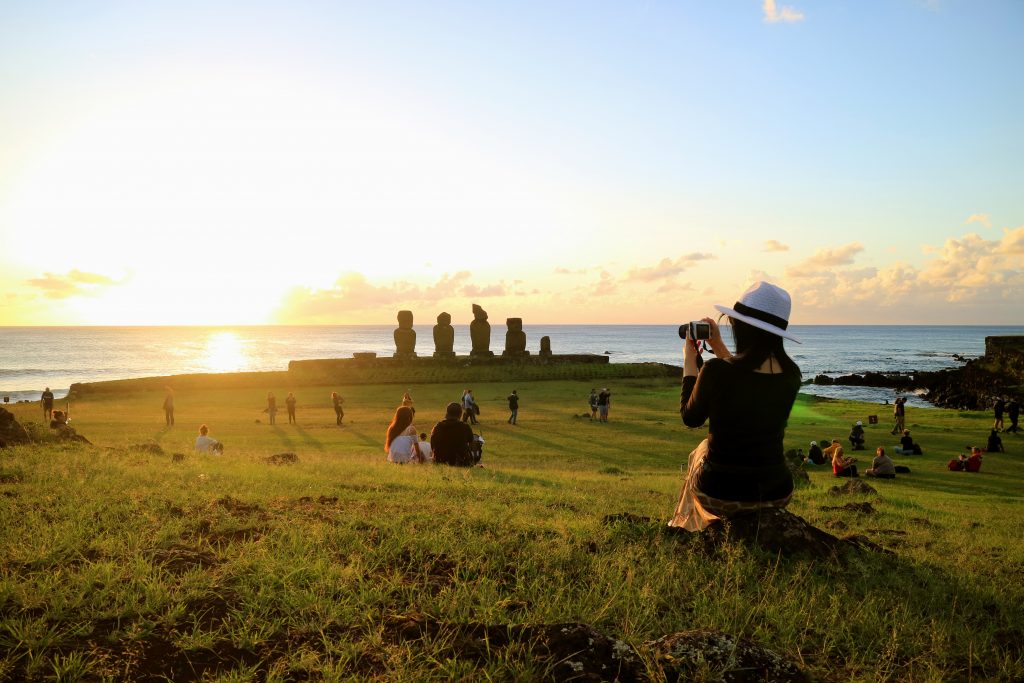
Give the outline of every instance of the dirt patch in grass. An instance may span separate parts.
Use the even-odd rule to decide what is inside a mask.
[[[247,503],[231,496],[225,496],[213,502],[212,507],[218,507],[223,509],[235,516],[239,516],[250,515],[256,513],[262,513],[263,509],[259,504],[253,503]]]
[[[430,640],[440,644],[443,654],[460,659],[483,661],[496,656],[506,656],[495,651],[517,649],[547,663],[550,668],[549,679],[561,681],[591,681],[614,680],[624,683],[647,680],[641,661],[629,644],[606,636],[587,624],[577,623],[552,624],[488,625],[476,623],[445,623],[420,614],[391,616],[384,621],[384,638],[398,642]]]
[[[24,482],[24,477],[20,473],[10,472],[0,472],[0,484],[15,484]]]
[[[874,514],[876,511],[870,502],[863,502],[861,503],[850,503],[840,506],[820,506],[819,511],[834,511],[853,512],[863,514]]]
[[[174,575],[179,575],[196,568],[205,569],[216,566],[220,563],[215,554],[210,551],[184,545],[177,544],[170,547],[155,550],[152,555],[154,563],[161,565],[166,571]]]
[[[274,465],[296,464],[299,460],[298,456],[294,453],[290,452],[286,452],[282,453],[274,454],[263,459],[267,464]]]

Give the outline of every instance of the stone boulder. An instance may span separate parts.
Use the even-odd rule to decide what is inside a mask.
[[[666,635],[648,644],[654,650],[657,663],[662,670],[668,683],[673,683],[697,680],[732,682],[760,681],[771,681],[781,683],[804,683],[813,680],[792,661],[775,652],[747,638],[739,638],[723,632],[707,630],[693,630]]]
[[[0,448],[22,444],[30,443],[31,440],[27,431],[15,418],[13,414],[4,408],[0,407]]]

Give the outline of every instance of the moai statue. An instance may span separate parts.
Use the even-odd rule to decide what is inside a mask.
[[[543,357],[548,357],[552,356],[550,341],[550,336],[542,336],[540,342],[540,348],[539,355]]]
[[[454,358],[456,354],[453,349],[455,331],[451,324],[451,316],[448,312],[443,312],[437,316],[437,324],[433,329],[433,338],[435,346],[434,358]]]
[[[488,316],[485,310],[476,304],[472,304],[472,308],[474,319],[470,325],[470,332],[472,344],[472,350],[470,355],[476,357],[491,357],[495,354],[489,350],[490,340],[490,325],[487,321]]]
[[[412,358],[416,357],[415,349],[416,339],[416,333],[413,327],[413,312],[404,310],[398,312],[397,317],[399,326],[394,332],[394,339],[396,347],[395,358]]]
[[[530,355],[526,348],[526,335],[522,328],[522,318],[508,318],[506,321],[507,329],[505,343],[505,348],[502,355],[506,357],[520,357]]]

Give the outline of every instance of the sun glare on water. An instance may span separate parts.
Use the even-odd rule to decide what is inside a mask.
[[[206,343],[206,347],[202,356],[202,364],[205,370],[211,372],[232,372],[241,370],[245,365],[245,354],[242,342],[234,332],[216,332],[209,336]]]

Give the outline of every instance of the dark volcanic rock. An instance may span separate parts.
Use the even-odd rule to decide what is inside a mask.
[[[834,496],[837,495],[856,494],[863,495],[877,495],[877,490],[862,480],[858,479],[851,479],[842,486],[834,486],[829,490],[829,494]]]
[[[265,460],[268,464],[277,465],[298,463],[298,457],[295,453],[285,452],[268,456]]]
[[[705,630],[693,630],[667,635],[649,644],[655,651],[658,663],[668,683],[673,683],[697,680],[722,681],[731,683],[775,681],[781,683],[803,683],[813,680],[794,663],[781,655],[746,638],[737,638],[724,632]]]
[[[728,542],[745,541],[770,552],[786,555],[804,555],[825,559],[845,555],[848,551],[862,546],[848,542],[818,528],[796,515],[782,509],[767,509],[762,511],[715,522],[698,534],[707,550],[712,551]]]
[[[14,415],[4,408],[0,407],[0,448],[11,446],[18,444],[29,443],[30,439],[29,435],[25,428],[15,419]]]

